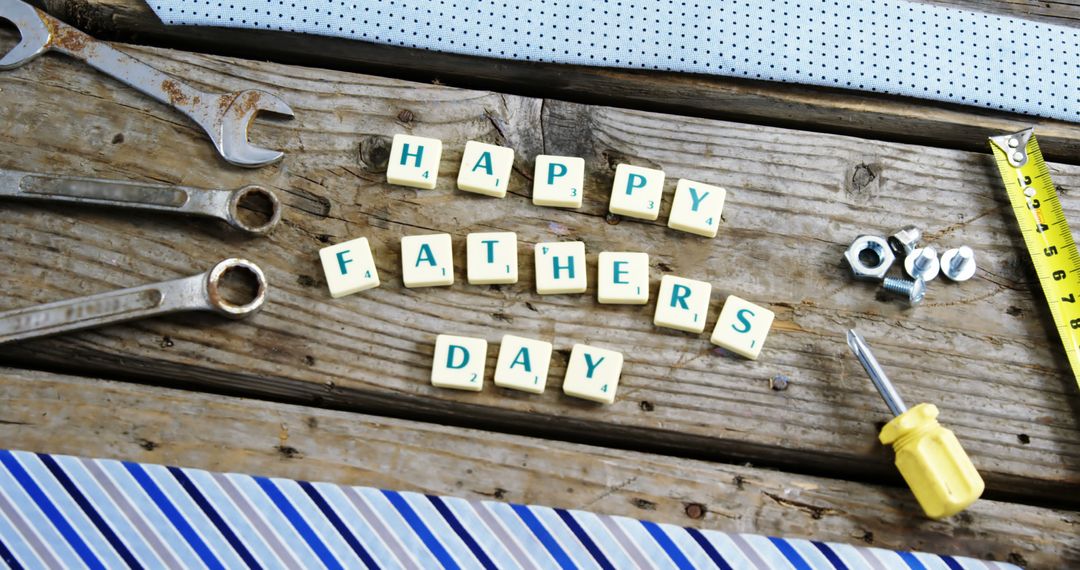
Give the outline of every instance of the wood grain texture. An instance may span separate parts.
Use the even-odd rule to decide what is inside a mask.
[[[284,163],[252,172],[226,166],[199,130],[176,113],[63,57],[48,56],[0,76],[0,167],[224,187],[260,182],[278,190],[286,206],[281,227],[267,240],[244,239],[215,224],[146,215],[137,218],[104,210],[8,203],[0,211],[0,259],[12,269],[0,291],[0,307],[12,308],[196,273],[226,256],[246,256],[263,266],[272,285],[266,310],[242,322],[229,322],[211,315],[184,315],[11,346],[0,352],[3,360],[137,376],[168,383],[624,447],[764,464],[815,473],[900,484],[889,452],[875,438],[887,411],[843,341],[845,328],[856,326],[865,334],[908,402],[934,401],[973,457],[994,495],[1076,506],[1080,501],[1080,398],[1054,333],[990,155],[478,92],[349,74],[143,48],[126,48],[160,68],[210,90],[264,87],[278,92],[298,113],[295,121],[259,121],[251,131],[255,143],[288,151]],[[653,328],[652,307],[600,306],[595,302],[595,259],[605,249],[649,252],[654,286],[665,271],[714,283],[712,319],[731,292],[773,308],[778,318],[759,362],[730,357],[700,337]],[[888,233],[906,223],[919,224],[931,244],[974,247],[981,267],[975,279],[960,286],[933,282],[926,305],[911,311],[865,283],[852,282],[840,255],[857,233]],[[548,392],[536,397],[489,386],[477,395],[430,387],[430,361],[437,332],[479,336],[496,345],[504,332],[537,338],[556,344]],[[560,386],[569,349],[577,341],[622,350],[627,359],[616,404],[604,407],[562,396]],[[406,290],[400,282],[399,237],[434,231],[453,233],[459,281],[451,288]],[[660,222],[637,222],[604,215],[614,166],[621,161],[664,169],[669,177]],[[521,243],[521,281],[514,286],[482,287],[464,285],[464,237],[471,231],[515,230]],[[318,248],[361,235],[371,240],[383,282],[380,288],[338,300],[329,299],[318,263]],[[683,176],[730,189],[721,235],[712,241],[663,228],[675,180]],[[540,296],[533,294],[532,243],[575,239],[586,241],[591,287],[585,296]],[[534,207],[527,198],[533,157],[541,152],[586,158],[586,201],[580,212]],[[383,180],[390,135],[400,132],[437,137],[445,142],[438,191],[388,187]],[[509,196],[504,201],[452,190],[466,139],[510,145],[518,152]],[[1052,164],[1068,216],[1075,220],[1080,203],[1069,191],[1080,183],[1080,168]],[[792,378],[787,391],[769,390],[768,379],[780,373]]]
[[[165,27],[142,0],[39,0],[52,13],[96,35],[110,39],[309,66],[343,70],[529,96],[763,124],[978,151],[983,151],[986,136],[1037,125],[1045,154],[1052,159],[1074,164],[1080,161],[1080,125],[965,106],[855,91],[711,76],[499,60],[358,42],[344,39],[253,30],[176,27]],[[1074,24],[1075,8],[1068,3],[1043,4],[1008,1],[936,0],[940,3],[1020,15],[1043,14],[1059,23]]]
[[[1054,24],[1076,26],[1080,17],[1080,2],[1073,0],[986,0],[981,1],[965,0],[916,0],[925,3],[1021,17]]]
[[[981,557],[1047,568],[1080,564],[1080,517],[1077,513],[982,500],[959,517],[937,523],[923,518],[904,490],[773,471],[607,449],[407,421],[36,372],[0,369],[0,437],[5,447],[40,452],[121,459],[215,470],[579,509],[694,527]]]

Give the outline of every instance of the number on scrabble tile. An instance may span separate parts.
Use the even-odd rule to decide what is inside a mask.
[[[441,157],[442,145],[441,140],[435,139],[399,134],[394,136],[387,168],[387,181],[391,184],[426,189],[435,189]]]
[[[584,293],[587,288],[587,272],[584,242],[547,242],[536,244],[534,249],[536,289],[538,294],[557,294]]]
[[[380,281],[368,241],[365,237],[352,240],[320,249],[320,260],[331,296],[337,298],[380,286]]]
[[[470,233],[467,237],[467,279],[470,284],[510,284],[518,282],[518,254],[517,235],[512,232],[492,232],[488,233]]]
[[[598,259],[598,276],[597,281],[598,301],[603,304],[632,304],[636,305],[647,304],[649,297],[649,259],[647,253],[625,252],[601,252]]]
[[[677,186],[668,222],[668,226],[674,229],[712,238],[716,236],[720,224],[726,193],[725,188],[698,183],[685,179],[680,179]]]
[[[514,389],[536,394],[541,394],[545,390],[552,350],[551,343],[506,334],[501,341],[494,377],[494,381],[497,386]]]
[[[661,280],[653,322],[657,326],[696,333],[703,333],[706,323],[712,287],[710,283],[678,277],[673,275],[664,275]]]
[[[648,220],[657,220],[659,213],[665,175],[663,171],[624,164],[619,164],[616,169],[609,206],[609,212],[630,217]]]
[[[431,384],[436,387],[475,391],[482,391],[486,363],[487,341],[483,339],[450,335],[437,335],[432,366]]]
[[[401,239],[401,255],[404,285],[409,288],[452,285],[454,280],[454,270],[451,235],[445,234],[406,236]]]
[[[620,352],[575,343],[571,353],[563,383],[563,390],[566,395],[578,398],[609,404],[613,403],[619,382],[623,363],[623,356]]]
[[[533,183],[532,200],[535,205],[571,208],[579,208],[582,204],[585,167],[583,158],[577,157],[570,157],[546,155],[538,155],[535,160],[535,166]]]
[[[774,312],[732,295],[725,302],[710,339],[712,343],[751,360],[756,360],[760,352],[774,320]]]
[[[457,180],[458,187],[462,190],[490,196],[503,198],[506,194],[514,159],[514,149],[473,141],[468,141],[465,147]]]

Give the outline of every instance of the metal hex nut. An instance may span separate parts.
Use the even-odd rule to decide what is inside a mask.
[[[844,257],[852,270],[853,276],[857,279],[871,281],[882,281],[895,260],[895,258],[885,238],[874,236],[864,235],[856,238],[845,253]],[[864,263],[860,256],[868,251],[872,256],[872,262]]]
[[[906,257],[917,248],[921,237],[921,230],[914,226],[906,226],[896,232],[888,238],[888,242],[894,252],[901,257]]]

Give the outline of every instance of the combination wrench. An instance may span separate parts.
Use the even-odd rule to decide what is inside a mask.
[[[262,111],[293,117],[293,110],[278,97],[265,91],[252,89],[221,94],[204,92],[160,71],[133,57],[112,47],[20,0],[0,0],[0,17],[13,23],[21,36],[21,41],[0,59],[0,70],[15,69],[51,49],[76,58],[161,102],[174,107],[198,124],[209,136],[221,156],[230,163],[244,167],[258,167],[274,163],[283,157],[285,153],[254,146],[248,140],[248,129],[256,114]]]
[[[0,169],[0,197],[64,202],[130,208],[216,218],[238,229],[257,235],[267,234],[281,218],[281,204],[275,194],[262,186],[248,186],[233,190],[202,189],[183,186],[103,180],[99,179],[48,175]],[[239,204],[249,196],[262,196],[268,201],[271,209],[268,219],[259,225],[245,222],[239,214]]]
[[[186,311],[211,311],[232,319],[240,319],[258,311],[265,301],[268,287],[264,274],[258,266],[246,259],[230,258],[220,262],[207,272],[188,277],[20,309],[0,312],[0,344],[102,326],[110,324]],[[242,270],[254,277],[258,285],[257,292],[252,300],[242,305],[235,304],[225,299],[219,287],[222,277],[231,270]]]

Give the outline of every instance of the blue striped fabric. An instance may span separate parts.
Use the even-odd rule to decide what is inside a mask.
[[[809,568],[872,569],[888,568],[1013,569],[1013,565],[960,557],[893,551],[832,543],[700,530],[587,512],[287,480],[118,461],[0,450],[0,564],[12,568],[450,568],[475,569],[512,568]]]

